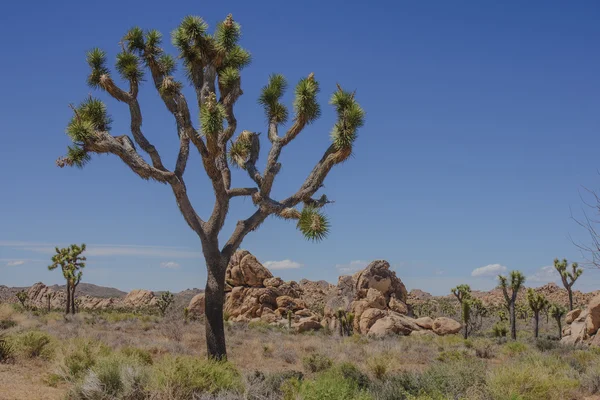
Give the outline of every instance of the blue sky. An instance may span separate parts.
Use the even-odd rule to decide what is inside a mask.
[[[60,273],[45,271],[54,245],[85,242],[90,248],[84,281],[126,289],[141,288],[178,290],[204,286],[206,276],[198,239],[183,221],[168,187],[140,180],[114,156],[96,156],[84,170],[56,168],[53,163],[69,143],[63,129],[71,115],[67,104],[80,101],[93,91],[86,86],[85,51],[98,45],[114,60],[122,34],[133,25],[169,34],[188,13],[202,16],[212,27],[230,12],[243,28],[242,45],[253,54],[253,62],[242,74],[244,95],[236,108],[239,130],[266,131],[263,113],[255,101],[270,72],[283,73],[292,84],[312,71],[321,84],[322,118],[285,149],[274,195],[282,198],[296,190],[328,144],[334,113],[326,103],[337,82],[356,91],[368,117],[356,144],[354,158],[329,174],[324,191],[336,203],[326,208],[333,227],[329,239],[317,244],[305,241],[292,223],[271,218],[242,244],[284,279],[324,279],[335,282],[340,274],[361,268],[368,260],[386,258],[409,287],[442,294],[460,282],[482,289],[493,288],[495,272],[514,269],[524,270],[533,286],[555,279],[546,267],[556,258],[582,259],[569,237],[585,241],[585,235],[570,218],[570,208],[579,213],[581,187],[600,188],[598,152],[600,145],[600,24],[600,5],[594,1],[563,2],[393,1],[366,2],[322,1],[203,2],[111,1],[95,2],[8,2],[0,16],[0,47],[3,51],[1,109],[0,179],[2,183],[0,215],[0,285],[27,285],[37,281],[60,283]],[[140,95],[145,133],[172,167],[178,147],[173,122],[150,84],[145,84]],[[185,179],[198,212],[205,216],[212,206],[212,195],[197,155],[192,155]],[[115,134],[128,133],[128,117],[125,105],[107,100]],[[249,200],[236,199],[225,230],[228,234],[236,222],[254,209]],[[600,289],[600,271],[589,270],[576,286],[585,290]],[[248,177],[236,171],[233,185],[249,185]]]

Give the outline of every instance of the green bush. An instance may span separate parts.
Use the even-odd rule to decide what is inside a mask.
[[[359,369],[353,364],[349,362],[340,363],[336,368],[339,372],[341,376],[345,379],[355,383],[359,389],[367,389],[370,385],[370,380],[368,376]]]
[[[155,363],[153,368],[151,388],[157,398],[180,399],[189,399],[200,394],[207,393],[214,394],[222,392],[243,392],[243,386],[241,376],[232,364],[225,362],[220,362],[187,356],[175,357],[167,356]]]
[[[73,381],[82,377],[88,370],[94,366],[99,358],[108,356],[111,352],[110,348],[101,342],[87,339],[74,339],[64,344],[59,353],[57,358],[58,370],[58,376],[63,379]]]
[[[506,325],[502,323],[497,323],[492,327],[493,336],[499,338],[506,337],[508,332],[508,329]]]
[[[132,347],[128,347],[121,349],[121,353],[127,357],[132,358],[138,360],[140,364],[147,365],[152,365],[153,361],[152,356],[149,351],[143,349]]]
[[[336,369],[332,369],[316,376],[315,380],[306,380],[302,382],[298,389],[298,393],[301,399],[306,400],[369,400],[373,398],[364,390],[360,389],[357,383],[349,379],[345,379]]]
[[[437,358],[438,361],[445,362],[459,361],[468,358],[469,356],[467,352],[463,350],[450,350],[448,351],[444,351],[439,354]]]
[[[313,353],[308,356],[304,357],[302,361],[303,362],[303,366],[306,372],[312,373],[319,372],[329,369],[332,365],[332,360],[326,356],[318,353]]]
[[[560,346],[560,342],[555,340],[547,339],[539,339],[535,341],[535,347],[540,351],[544,352],[553,350],[559,346]]]
[[[53,342],[52,338],[47,333],[36,331],[29,331],[15,336],[14,341],[17,351],[23,356],[27,358],[38,358],[50,359],[54,353]]]
[[[514,341],[513,342],[509,342],[504,345],[502,351],[506,354],[510,356],[513,356],[521,354],[527,351],[528,350],[528,346],[522,342]]]
[[[11,361],[14,357],[14,350],[13,346],[5,337],[1,336],[0,337],[0,363],[5,363]]]
[[[432,396],[435,398],[442,395],[446,398],[452,398],[456,399],[465,398],[472,398],[468,394],[472,391],[479,391],[485,387],[486,371],[486,363],[474,358],[469,359],[455,360],[435,363],[421,374],[418,381],[421,389],[417,392],[412,394],[424,394]]]
[[[486,359],[490,359],[495,357],[495,352],[496,350],[494,344],[489,340],[483,340],[477,341],[474,345],[475,355],[479,358]]]
[[[584,390],[590,394],[600,394],[600,361],[596,360],[592,365],[588,367],[581,377],[581,386]]]
[[[537,353],[525,355],[496,368],[490,372],[487,383],[488,390],[492,399],[497,400],[513,399],[526,400],[557,400],[573,398],[573,392],[579,385],[576,372],[564,361],[555,356]]]
[[[18,324],[14,321],[10,319],[3,319],[5,320],[0,320],[0,330],[6,330],[13,327],[17,325]]]
[[[382,379],[386,376],[390,362],[389,357],[378,355],[367,360],[367,365],[369,370],[376,379]]]

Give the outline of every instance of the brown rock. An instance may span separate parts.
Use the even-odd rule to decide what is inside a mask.
[[[600,335],[598,332],[590,341],[590,345],[593,346],[600,347]]]
[[[461,329],[462,325],[458,322],[450,318],[444,317],[439,317],[434,320],[432,327],[433,331],[437,334],[441,336],[458,333]]]
[[[355,274],[352,279],[355,283],[356,291],[372,288],[380,291],[387,301],[393,294],[399,301],[406,302],[407,296],[407,292],[405,287],[401,280],[397,278],[395,272],[391,270],[388,262],[384,260],[377,260],[372,262],[363,270]]]
[[[581,321],[575,320],[570,326],[570,335],[564,336],[561,340],[561,344],[571,345],[575,345],[584,342],[587,337],[586,328],[586,323]]]
[[[396,299],[393,295],[390,299],[390,300],[388,305],[391,310],[400,314],[407,315],[408,313],[408,309],[405,303],[402,302]]]
[[[587,310],[588,311],[588,315],[586,319],[586,326],[588,335],[592,335],[596,333],[600,328],[600,295],[597,295],[589,302]]]
[[[188,306],[188,312],[190,317],[195,318],[200,317],[198,316],[204,315],[205,311],[205,293],[201,293],[194,296],[191,300]]]
[[[424,329],[430,330],[433,329],[433,325],[434,321],[432,318],[428,317],[422,317],[417,319],[416,318],[415,322],[417,325]]]
[[[263,308],[262,310],[260,319],[265,322],[267,323],[271,323],[275,322],[279,320],[279,318],[271,309],[267,308]]]
[[[232,256],[226,271],[226,283],[233,287],[239,286],[262,287],[265,279],[268,279],[273,277],[270,271],[261,264],[251,253],[246,250],[237,250]]]
[[[571,324],[576,318],[578,318],[582,311],[581,309],[574,309],[566,314],[565,321],[567,324]]]
[[[272,287],[276,288],[280,286],[284,283],[282,279],[278,277],[274,277],[272,278],[268,278],[263,281],[263,285],[266,287]]]
[[[359,322],[359,333],[366,334],[374,323],[378,320],[384,318],[387,314],[386,312],[380,309],[374,308],[370,308],[365,310],[360,317]]]
[[[376,289],[369,288],[364,299],[367,303],[369,307],[367,308],[377,308],[383,310],[386,308],[386,300],[380,291]]]
[[[231,317],[235,317],[243,315],[250,319],[255,318],[260,316],[264,308],[277,308],[276,298],[278,294],[274,288],[254,288],[237,286],[233,288],[231,292],[227,294],[224,309]]]
[[[403,315],[391,312],[386,316],[379,319],[374,323],[368,331],[368,336],[384,336],[394,334],[410,335],[412,331],[420,331],[420,328],[415,324],[413,320]]]
[[[289,296],[280,296],[276,298],[276,302],[277,308],[282,308],[290,310],[295,311],[306,308],[306,305],[303,300],[299,299],[295,299]]]
[[[128,308],[141,308],[151,306],[156,306],[157,300],[153,292],[148,290],[140,289],[136,289],[128,293],[122,302],[122,306]]]
[[[310,318],[303,318],[298,321],[300,322],[295,323],[292,325],[296,332],[300,333],[312,330],[318,330],[322,328],[322,326],[320,322],[319,321],[309,317]]]

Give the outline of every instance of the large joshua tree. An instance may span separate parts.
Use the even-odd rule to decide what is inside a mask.
[[[583,271],[582,269],[578,267],[578,263],[575,262],[571,264],[571,271],[568,270],[568,262],[566,259],[560,260],[555,258],[554,263],[555,269],[559,272],[563,285],[568,292],[569,302],[569,310],[572,311],[573,309],[573,300],[572,287],[578,278],[582,275]]]
[[[468,328],[470,320],[471,302],[470,304],[471,294],[471,289],[469,285],[465,284],[461,284],[456,287],[451,289],[452,294],[456,297],[459,302],[462,317],[464,325],[464,330],[463,335],[466,340],[469,333]]]
[[[67,300],[65,312],[67,314],[76,314],[75,299],[75,294],[76,288],[80,282],[82,277],[82,270],[85,266],[86,257],[81,255],[86,249],[85,243],[80,246],[73,244],[66,248],[55,248],[56,253],[52,258],[53,265],[48,266],[48,270],[54,270],[60,266],[64,277],[66,281]]]
[[[207,267],[206,300],[206,338],[209,357],[222,359],[226,357],[223,315],[225,270],[232,255],[248,233],[254,230],[270,215],[297,221],[297,228],[309,239],[319,240],[327,236],[329,221],[319,209],[330,202],[325,195],[314,198],[332,168],[350,157],[358,128],[363,125],[364,112],[356,101],[354,92],[344,91],[339,84],[330,101],[338,116],[331,132],[332,143],[295,193],[284,199],[273,199],[272,188],[281,166],[279,159],[282,152],[305,128],[320,116],[321,110],[316,98],[320,86],[312,73],[298,82],[294,90],[293,115],[287,129],[282,129],[290,114],[281,100],[287,86],[285,78],[278,74],[271,75],[258,100],[266,115],[268,140],[270,145],[265,168],[260,172],[258,163],[261,137],[253,131],[244,130],[233,138],[238,128],[233,106],[242,94],[240,71],[250,63],[250,54],[239,45],[240,25],[229,15],[210,36],[207,32],[207,24],[199,17],[189,16],[172,32],[172,41],[179,53],[177,58],[167,55],[161,46],[161,34],[155,30],[144,31],[137,27],[130,29],[121,40],[121,52],[117,55],[116,69],[122,79],[128,83],[128,91],[119,87],[108,67],[105,52],[95,48],[86,55],[91,71],[88,80],[90,86],[104,91],[129,107],[132,139],[127,134],[113,135],[110,131],[110,120],[104,103],[91,97],[73,109],[74,114],[66,130],[73,142],[66,156],[57,159],[58,166],[84,166],[93,154],[111,153],[117,156],[139,177],[169,185],[187,225],[199,236]],[[179,150],[174,168],[168,169],[159,153],[142,131],[142,114],[137,95],[146,70],[150,71],[150,78],[169,112],[173,115],[179,144]],[[214,193],[214,206],[211,214],[206,220],[197,214],[189,198],[184,177],[191,146],[198,152]],[[227,217],[232,197],[250,196],[256,209],[249,217],[238,221],[231,236],[222,244],[218,238]],[[177,59],[181,59],[189,82],[196,94],[195,104],[199,110],[199,127],[194,126],[192,113],[182,90],[184,85],[173,77]],[[230,165],[246,171],[252,184],[246,187],[232,187]]]
[[[516,301],[518,293],[525,281],[524,275],[518,271],[511,271],[509,278],[501,275],[498,276],[499,282],[499,286],[502,290],[505,301],[505,305],[509,311],[510,324],[511,328],[511,338],[516,341]]]

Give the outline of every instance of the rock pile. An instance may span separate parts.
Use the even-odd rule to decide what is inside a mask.
[[[600,346],[600,293],[591,299],[585,310],[575,309],[568,313],[566,317],[567,326],[563,328],[561,343],[570,345],[581,344],[587,344],[596,346]]]
[[[333,295],[326,301],[324,318],[322,324],[333,330],[339,327],[338,314],[339,310],[352,315],[354,332],[374,336],[383,336],[393,334],[433,334],[444,335],[458,333],[461,328],[461,324],[449,318],[438,318],[434,320],[427,318],[414,319],[407,316],[409,309],[407,305],[408,294],[403,283],[390,268],[389,262],[382,260],[375,260],[363,270],[351,276],[341,276]]]
[[[303,282],[302,286],[294,281],[284,282],[280,277],[274,277],[270,271],[266,268],[249,252],[245,250],[238,250],[232,257],[226,271],[226,297],[224,307],[224,312],[232,322],[243,322],[260,321],[271,324],[287,325],[289,312],[293,328],[300,332],[308,330],[321,328],[319,316],[309,309],[306,302],[302,298],[305,292],[304,287],[311,298],[319,298],[321,284],[308,281]],[[197,317],[204,313],[204,294],[194,296],[188,307],[190,317]]]
[[[79,310],[131,309],[137,309],[155,306],[157,300],[153,292],[146,290],[132,290],[124,299],[116,298],[101,298],[84,295],[85,296],[76,296],[76,299],[79,303]],[[45,309],[49,307],[52,309],[63,309],[66,305],[66,293],[62,291],[58,291],[54,290],[40,282],[29,288],[27,292],[28,296],[28,305],[41,309]]]

